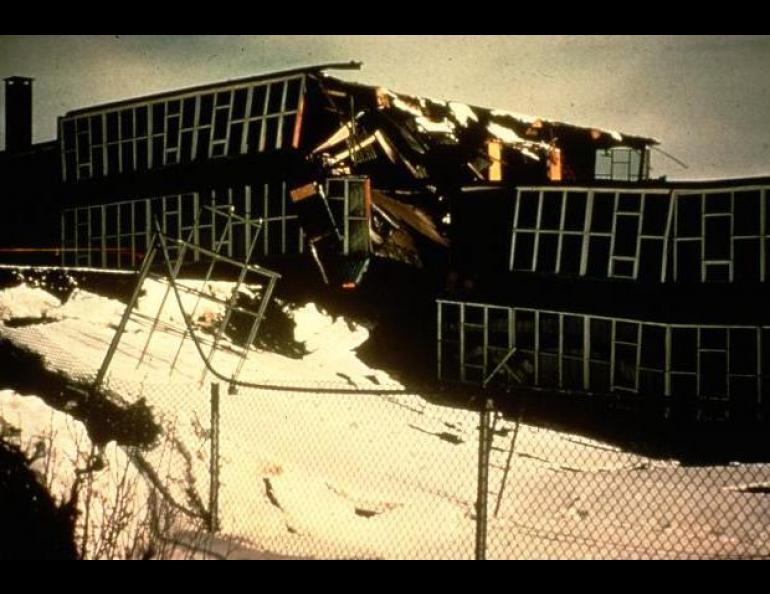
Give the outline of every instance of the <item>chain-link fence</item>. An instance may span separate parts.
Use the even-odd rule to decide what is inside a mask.
[[[212,412],[214,509],[219,537],[248,549],[291,557],[336,558],[451,558],[455,559],[580,558],[758,558],[770,555],[770,463],[685,464],[674,459],[649,456],[573,433],[538,427],[521,416],[497,413],[491,400],[467,399],[456,406],[434,404],[417,395],[336,393],[332,384],[314,383],[317,393],[239,388],[234,392],[212,385]]]

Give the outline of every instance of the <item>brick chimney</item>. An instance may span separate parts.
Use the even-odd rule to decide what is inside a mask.
[[[8,153],[22,151],[29,148],[32,142],[32,78],[13,76],[4,79],[5,83],[5,148]]]

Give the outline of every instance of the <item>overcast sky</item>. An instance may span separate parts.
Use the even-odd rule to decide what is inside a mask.
[[[365,64],[360,72],[332,72],[342,78],[386,86],[399,91],[534,114],[579,124],[587,124],[658,138],[663,149],[688,165],[686,169],[658,152],[653,157],[653,174],[683,179],[770,174],[770,36],[668,36],[660,37],[580,36],[58,36],[54,37],[0,36],[0,76],[22,75],[34,77],[34,141],[54,139],[56,117],[75,108],[194,85],[317,63],[360,60]],[[4,140],[4,122],[0,117],[0,137]]]

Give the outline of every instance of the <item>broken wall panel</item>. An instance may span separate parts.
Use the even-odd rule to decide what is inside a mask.
[[[639,320],[460,301],[438,300],[438,377],[442,380],[477,384],[592,394],[617,394],[635,398],[660,399],[673,411],[693,404],[696,414],[721,418],[758,418],[769,402],[770,361],[766,355],[770,348],[770,326],[744,326],[667,324]]]

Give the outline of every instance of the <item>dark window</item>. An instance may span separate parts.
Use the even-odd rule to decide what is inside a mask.
[[[706,267],[705,281],[721,282],[730,282],[729,265],[727,264],[708,264]]]
[[[91,155],[91,162],[93,167],[93,171],[94,177],[100,177],[104,175],[103,166],[103,147],[98,147],[96,148],[92,148]]]
[[[122,143],[122,151],[121,155],[122,161],[122,172],[127,173],[133,171],[134,167],[133,150],[133,143],[130,141]]]
[[[175,148],[178,146],[179,138],[179,117],[172,117],[168,119],[168,130],[166,136],[166,148]]]
[[[148,129],[147,106],[141,106],[136,109],[136,119],[135,123],[136,127],[136,136],[139,137],[147,136]]]
[[[91,132],[91,139],[93,144],[103,144],[103,135],[102,116],[94,116],[90,118]]]
[[[689,328],[673,328],[671,332],[671,363],[673,371],[696,371],[697,342],[697,330]]]
[[[636,253],[638,233],[638,217],[633,215],[618,215],[616,222],[614,251],[614,255],[621,256],[635,257]]]
[[[232,119],[241,119],[245,116],[245,112],[247,95],[247,90],[246,88],[235,90],[234,95],[232,109]]]
[[[559,339],[559,317],[554,314],[541,313],[539,317],[539,351],[558,353]]]
[[[701,234],[701,196],[678,197],[677,210],[677,237],[699,237]]]
[[[90,149],[89,142],[88,133],[82,133],[78,135],[78,163],[88,163],[90,154]]]
[[[568,193],[566,206],[564,228],[565,230],[580,231],[584,230],[585,220],[586,196],[584,193]]]
[[[267,150],[273,149],[277,147],[277,143],[278,137],[277,138],[278,126],[278,118],[274,117],[265,119],[265,123],[266,129],[265,146]]]
[[[82,117],[84,118],[79,118],[76,123],[76,128],[78,133],[85,132],[89,131],[88,130],[89,122],[87,117]]]
[[[581,236],[563,235],[562,238],[560,270],[560,274],[565,274],[578,275],[580,272],[580,264],[583,238]]]
[[[736,192],[734,199],[734,229],[735,235],[759,235],[760,229],[760,195],[759,191],[747,191],[745,192]]]
[[[651,368],[664,370],[665,361],[665,328],[651,325],[642,325],[641,359],[641,366]]]
[[[583,343],[584,339],[583,332],[583,317],[565,315],[563,318],[563,328],[564,332],[563,345],[563,352],[568,355],[581,356],[583,352]]]
[[[210,128],[198,130],[198,138],[195,159],[204,159],[208,158],[209,150],[210,132]]]
[[[731,213],[731,197],[729,193],[714,193],[705,195],[705,213]]]
[[[213,97],[210,93],[202,96],[200,100],[200,104],[199,125],[203,126],[210,124],[212,120],[213,106]]]
[[[293,146],[294,129],[296,122],[296,116],[294,115],[283,116],[282,129],[282,136],[281,147],[285,149]]]
[[[593,319],[590,320],[590,358],[605,361],[609,361],[610,357],[611,339],[611,328],[609,320]]]
[[[700,396],[722,398],[727,396],[727,376],[726,355],[723,353],[703,352],[700,356]]]
[[[262,121],[259,120],[249,122],[248,127],[247,138],[248,152],[258,152],[260,148],[260,138],[262,126]]]
[[[536,268],[537,272],[555,272],[556,268],[556,263],[558,236],[554,234],[540,234],[538,240],[538,250]]]
[[[106,114],[107,141],[109,142],[118,141],[118,129],[119,123],[118,116],[117,112],[110,112]]]
[[[266,93],[266,85],[260,85],[253,88],[252,102],[251,105],[250,116],[253,117],[261,116],[264,112]]]
[[[609,391],[610,383],[610,379],[609,364],[605,363],[590,362],[590,391],[597,393],[605,393]]]
[[[618,199],[618,212],[626,212],[639,213],[641,206],[641,194],[636,194],[620,193]]]
[[[286,102],[286,110],[294,110],[298,109],[300,91],[301,79],[298,78],[287,81]]]
[[[731,329],[729,338],[730,356],[730,373],[752,375],[757,374],[757,332],[752,329]]]
[[[610,247],[610,237],[591,237],[589,241],[589,246],[587,266],[587,275],[594,278],[607,278]]]
[[[241,146],[241,142],[243,134],[243,123],[231,123],[229,142],[228,154],[232,156],[240,154]]]
[[[181,104],[180,106],[180,100],[173,100],[168,102],[167,107],[169,115],[175,115],[180,113]]]
[[[688,241],[686,242],[678,242],[676,249],[677,255],[677,280],[686,282],[701,281],[701,241]]]
[[[559,192],[544,192],[540,229],[558,230],[560,226],[563,194]]]
[[[638,335],[639,325],[635,323],[631,323],[618,321],[615,326],[615,340],[623,342],[636,343],[638,339]]]
[[[157,103],[152,106],[153,112],[153,134],[159,134],[165,132],[165,105],[162,103]]]
[[[121,135],[122,139],[130,139],[134,137],[133,123],[134,123],[133,111],[131,108],[122,110],[120,114],[121,128]]]
[[[180,160],[184,162],[191,160],[193,156],[192,153],[192,145],[193,131],[189,130],[183,132],[181,136],[181,149]]]
[[[725,329],[711,328],[702,328],[700,331],[700,349],[710,349],[725,350],[727,347],[727,332]]]
[[[119,149],[118,145],[109,145],[107,149],[108,163],[108,173],[111,175],[117,175],[119,172],[120,163],[119,154]]]
[[[734,250],[733,259],[735,280],[739,282],[743,281],[746,282],[759,281],[760,277],[760,241],[757,239],[742,239],[733,241]]]
[[[536,225],[537,217],[538,199],[539,195],[535,192],[522,192],[519,202],[517,226],[520,228],[529,228],[534,229]]]
[[[610,232],[612,228],[612,223],[614,207],[614,194],[602,193],[597,193],[594,195],[592,215],[591,231],[596,232]]]
[[[216,107],[223,106],[229,106],[231,98],[231,91],[223,91],[218,93],[217,92],[216,101]]]
[[[194,124],[195,116],[195,105],[196,101],[195,97],[186,98],[183,102],[182,111],[182,128],[192,128]]]
[[[629,278],[633,278],[634,272],[634,264],[632,261],[624,260],[614,260],[612,266],[612,274],[614,277]]]
[[[158,167],[162,166],[164,162],[163,157],[164,148],[163,145],[163,137],[154,137],[152,143],[152,151],[153,167]]]
[[[731,235],[730,226],[730,217],[710,217],[706,219],[705,258],[708,260],[730,260],[730,239]]]
[[[284,83],[282,82],[277,82],[270,85],[268,104],[268,114],[275,114],[281,112],[281,106]]]
[[[515,321],[516,343],[517,348],[529,350],[534,349],[534,312],[524,311],[517,311]]]
[[[642,231],[643,235],[649,235],[664,236],[668,216],[669,204],[669,200],[668,196],[647,195],[645,199],[643,216]]]
[[[639,258],[638,280],[643,281],[660,282],[662,270],[663,250],[663,240],[643,239],[641,242]]]
[[[214,135],[214,139],[219,140],[224,139],[227,133],[228,115],[228,110],[224,109],[216,110],[215,116]]]
[[[534,234],[518,232],[515,238],[515,249],[513,266],[514,270],[532,270],[532,261],[534,250]]]
[[[148,140],[139,140],[136,145],[137,155],[137,161],[136,165],[138,170],[146,170],[148,167]]]
[[[637,347],[624,344],[615,344],[614,375],[614,386],[636,389],[636,373],[637,369],[636,362],[636,355]]]

